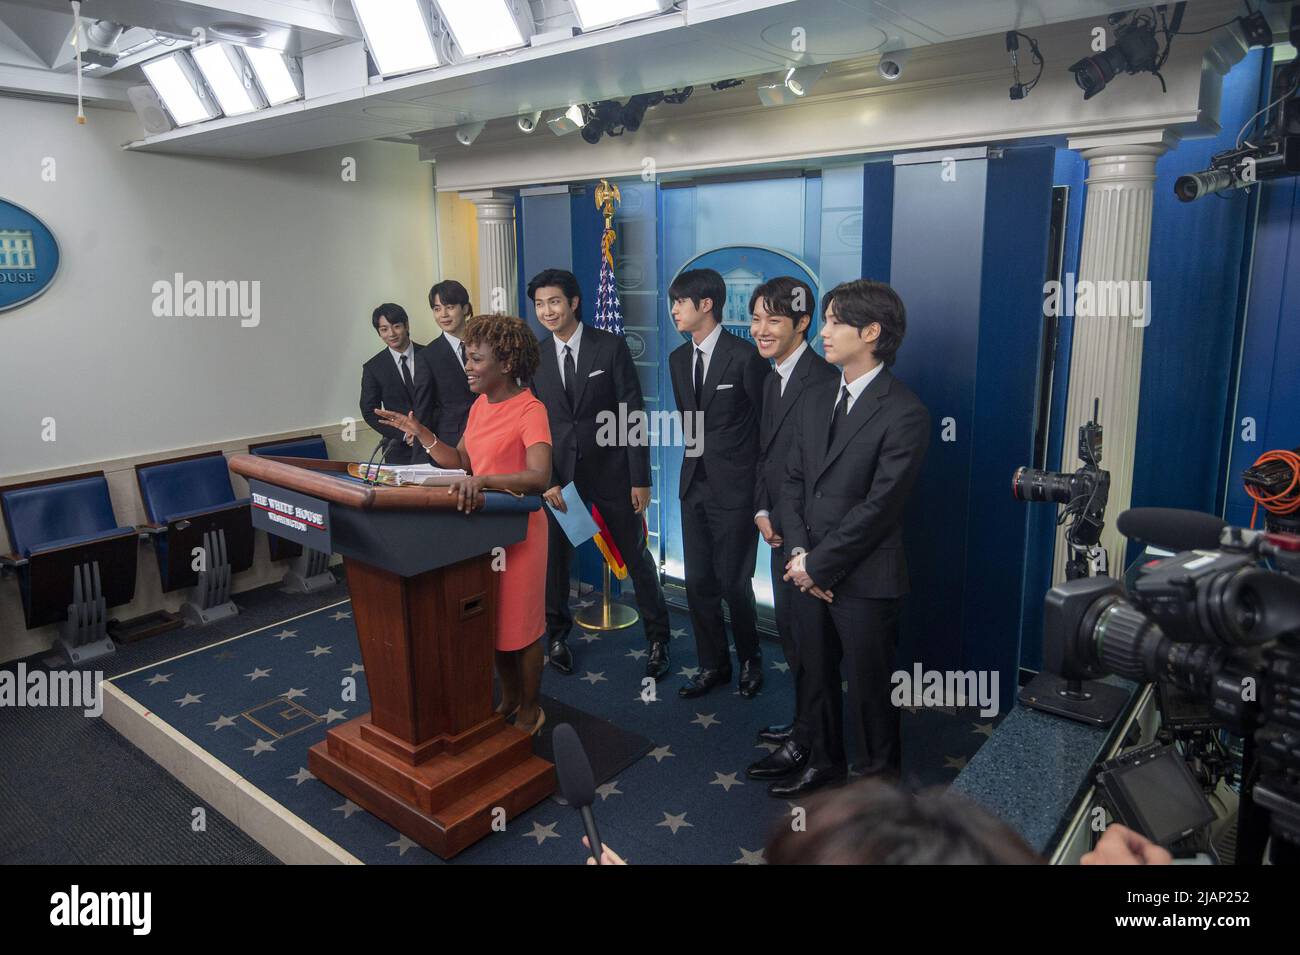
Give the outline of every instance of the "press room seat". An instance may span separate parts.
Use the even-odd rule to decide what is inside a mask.
[[[105,477],[101,471],[86,475],[0,489],[0,503],[12,550],[3,563],[17,575],[28,629],[66,620],[74,596],[74,568],[98,562],[100,586],[107,607],[128,603],[133,598],[136,578],[136,528],[118,525]],[[93,599],[88,587],[77,598]]]
[[[227,557],[232,573],[248,569],[252,562],[252,532],[248,498],[236,499],[224,454],[218,451],[175,460],[137,466],[136,471],[142,501],[153,532],[163,590],[170,591],[196,583],[197,574],[192,569],[190,555],[193,547],[201,545],[204,531],[225,531]],[[184,552],[173,559],[170,550],[180,545]]]

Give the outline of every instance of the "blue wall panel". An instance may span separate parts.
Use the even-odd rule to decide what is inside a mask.
[[[890,282],[907,308],[907,330],[893,373],[915,391],[930,411],[933,423],[929,452],[909,510],[907,521],[907,551],[915,598],[908,602],[903,623],[901,660],[922,662],[926,668],[959,669],[966,614],[964,584],[967,573],[967,531],[972,503],[969,496],[972,464],[977,350],[980,336],[981,254],[985,231],[985,194],[988,160],[974,159],[958,161],[955,181],[943,181],[941,163],[934,161],[894,168]],[[953,419],[956,441],[939,440],[945,419]]]
[[[1183,204],[1172,194],[1177,176],[1206,168],[1213,153],[1232,147],[1238,130],[1259,107],[1262,52],[1257,50],[1236,66],[1224,80],[1220,121],[1223,131],[1213,139],[1184,141],[1158,161],[1149,277],[1151,284],[1151,324],[1145,329],[1132,506],[1164,506],[1216,513],[1227,448],[1221,439],[1231,410],[1231,394],[1235,387],[1234,350],[1239,322],[1243,256],[1251,199],[1244,191]],[[1128,559],[1138,556],[1131,547]]]

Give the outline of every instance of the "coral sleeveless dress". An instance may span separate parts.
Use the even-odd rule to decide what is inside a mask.
[[[540,400],[527,389],[510,398],[492,405],[486,395],[479,395],[470,408],[463,438],[473,475],[510,474],[526,469],[526,448],[534,444],[551,442],[547,412]],[[545,588],[548,548],[548,526],[545,514],[540,509],[530,514],[525,539],[505,549],[505,568],[500,574],[495,649],[503,651],[517,651],[525,648],[541,637],[545,630]]]

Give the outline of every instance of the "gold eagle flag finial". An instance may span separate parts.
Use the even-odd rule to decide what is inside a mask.
[[[611,184],[603,178],[595,190],[595,203],[604,217],[605,225],[602,241],[602,255],[612,269],[614,264],[611,249],[616,237],[615,231],[612,227],[612,221],[618,203],[621,203],[621,193],[617,185]]]

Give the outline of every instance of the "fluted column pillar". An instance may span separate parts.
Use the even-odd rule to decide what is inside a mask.
[[[520,315],[517,291],[517,265],[515,223],[515,193],[505,190],[481,190],[461,193],[461,197],[475,204],[477,213],[479,276],[479,295],[482,301],[475,304],[479,312]]]
[[[1100,399],[1100,421],[1104,430],[1102,467],[1111,473],[1110,493],[1101,545],[1107,550],[1112,575],[1121,575],[1125,539],[1115,528],[1116,516],[1131,505],[1144,327],[1153,319],[1147,284],[1156,161],[1177,139],[1166,130],[1142,130],[1070,139],[1069,148],[1079,150],[1088,163],[1087,190],[1076,297],[1065,305],[1075,309],[1061,471],[1072,472],[1079,467],[1077,428],[1091,418],[1094,400]],[[1063,580],[1067,550],[1063,530],[1057,537],[1054,580]]]

